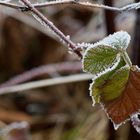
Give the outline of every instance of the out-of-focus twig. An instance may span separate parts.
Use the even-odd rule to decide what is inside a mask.
[[[97,8],[109,10],[118,12],[122,12],[127,11],[136,10],[140,8],[140,2],[129,4],[125,6],[119,8],[119,7],[108,6],[106,5],[93,3],[87,2],[82,2],[74,0],[63,0],[59,1],[60,0],[56,1],[53,1],[41,3],[33,4],[34,7],[38,8],[42,8],[50,6],[68,5],[72,5],[77,6],[88,8]],[[31,10],[28,7],[15,4],[11,3],[3,2],[5,1],[0,1],[0,5],[2,5],[12,8],[16,9],[20,9],[24,11],[24,10],[26,11]]]
[[[37,77],[38,76],[42,76],[40,75],[47,74],[52,75],[57,72],[57,73],[62,72],[71,72],[80,71],[82,68],[81,62],[60,62],[62,63],[50,64],[46,65],[35,68],[23,73],[23,74],[18,75],[12,78],[4,83],[0,85],[0,88],[14,85],[30,80],[33,78]]]
[[[60,84],[64,84],[68,83],[81,81],[88,80],[92,79],[93,77],[93,75],[87,74],[75,74],[75,75],[60,77],[54,78],[43,80],[36,81],[34,82],[29,82],[24,84],[20,84],[15,86],[6,87],[2,88],[0,88],[0,95],[6,94],[8,93],[19,92],[25,90],[33,89],[42,87],[56,85]]]

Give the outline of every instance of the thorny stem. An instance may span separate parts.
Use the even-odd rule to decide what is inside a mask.
[[[70,49],[72,49],[73,52],[77,54],[81,59],[82,57],[82,55],[78,49],[77,51],[77,47],[75,43],[73,42],[60,31],[52,22],[47,19],[47,17],[46,17],[40,12],[27,0],[20,0],[37,16],[41,21],[43,21],[53,32],[54,30],[54,34],[55,32],[57,36],[67,44]]]
[[[131,67],[132,67],[132,63],[126,51],[123,51],[121,54],[123,58],[126,63],[127,64]]]

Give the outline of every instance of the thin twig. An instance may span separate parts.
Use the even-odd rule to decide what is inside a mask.
[[[88,80],[92,79],[93,77],[93,75],[87,74],[75,74],[75,75],[60,77],[54,78],[43,80],[36,81],[34,82],[30,82],[23,84],[18,85],[9,87],[0,88],[0,95],[6,94],[9,93],[18,92],[31,89],[39,88],[43,87],[56,85],[60,84],[64,84],[68,83],[81,81]]]
[[[0,1],[0,5],[1,5],[15,9],[20,9],[21,7],[20,5],[15,4],[2,1]],[[23,8],[23,5],[22,7]]]
[[[25,72],[22,74],[16,76],[5,82],[1,84],[0,83],[0,88],[11,86],[25,82],[32,79],[33,78],[37,77],[38,76],[42,76],[40,75],[47,74],[52,75],[57,72],[57,73],[60,72],[67,72],[80,71],[82,68],[82,66],[80,62],[60,62],[62,63],[50,64],[45,65],[35,68],[34,68]]]
[[[67,44],[68,47],[81,58],[82,58],[82,55],[78,49],[77,51],[77,47],[75,43],[70,40],[69,35],[68,37],[63,34],[52,22],[47,19],[47,17],[46,17],[39,11],[27,0],[21,0],[25,5],[26,6],[33,12],[33,14],[38,21],[42,23],[44,24],[42,25],[47,25],[62,41]]]
[[[121,12],[128,11],[136,10],[140,8],[140,2],[129,4],[125,6],[119,8],[119,7],[108,6],[106,5],[98,4],[87,2],[77,2],[74,0],[64,0],[60,1],[53,1],[41,3],[34,4],[32,5],[36,8],[42,8],[50,6],[68,5],[72,5],[77,6],[88,8],[97,8],[109,10],[117,12]],[[0,1],[0,5],[3,5],[11,8],[25,10],[23,9],[27,10],[31,10],[28,7],[15,4],[3,2],[4,1]]]

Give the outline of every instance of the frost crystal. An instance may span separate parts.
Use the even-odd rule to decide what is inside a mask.
[[[82,50],[85,50],[94,46],[94,44],[82,42],[83,43],[79,43],[78,42],[77,47],[84,49]]]
[[[129,10],[136,9],[136,10],[140,8],[140,2],[136,2],[138,3],[134,3],[126,6],[121,9],[123,10]]]

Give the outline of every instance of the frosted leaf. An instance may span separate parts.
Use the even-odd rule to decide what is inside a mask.
[[[116,67],[111,70],[106,71],[108,72],[102,73],[102,75],[95,76],[92,80],[93,80],[93,83],[90,84],[90,89],[89,87],[90,92],[90,96],[92,96],[93,102],[96,103],[100,103],[100,93],[101,95],[100,87],[105,84],[105,83],[117,70],[126,65],[123,59],[121,57],[121,60],[117,66],[114,66]]]
[[[137,113],[140,109],[140,76],[140,72],[135,69],[134,70],[130,69],[128,81],[127,82],[125,86],[124,84],[124,89],[122,91],[121,95],[118,97],[112,100],[106,100],[102,95],[101,99],[101,103],[103,106],[105,110],[108,115],[108,116],[112,121],[114,123],[118,125],[124,123],[128,120],[129,120],[132,115]],[[125,79],[127,72],[128,74],[127,68],[125,73],[125,70],[122,74],[121,70],[119,75],[119,73],[113,78],[119,78],[124,77]],[[116,87],[116,84],[121,83],[123,82],[118,82],[121,80],[117,80],[115,84],[114,84]],[[104,89],[101,89],[101,91],[104,91]],[[110,82],[106,81],[108,85],[108,83]],[[100,94],[103,95],[104,93]],[[104,84],[105,86],[107,85],[105,84]],[[120,88],[117,89],[120,90]],[[109,93],[112,94],[112,92]],[[120,76],[123,75],[125,76]],[[113,87],[114,89],[114,86]],[[122,90],[122,87],[121,88]]]
[[[123,31],[120,31],[115,33],[111,35],[110,35],[99,42],[97,43],[100,44],[105,44],[109,45],[118,49],[121,49],[126,50],[126,49],[128,46],[130,42],[130,38],[131,39],[129,34],[127,32]]]
[[[132,109],[132,105],[129,103],[127,103],[127,99],[129,101],[126,94],[124,97],[124,89],[126,89],[126,87],[128,80],[130,71],[130,67],[126,65],[122,67],[125,63],[122,61],[120,61],[119,65],[112,71],[110,71],[101,76],[94,80],[94,81],[90,88],[91,90],[92,98],[94,103],[100,103],[106,113],[108,117],[113,123],[115,129],[116,129],[121,125],[126,122],[129,118],[129,114],[131,114]],[[132,93],[131,90],[130,92]],[[129,109],[128,107],[129,105]]]
[[[120,54],[118,54],[118,50],[114,48],[113,48],[110,46],[103,44],[101,45],[90,45],[88,49],[85,52],[83,56],[83,70],[87,72],[89,72],[93,74],[98,74],[104,71],[109,68],[113,67],[113,65],[114,65],[120,61]]]
[[[113,75],[109,77],[104,84],[104,85],[101,86],[100,89],[102,92],[101,97],[102,95],[103,100],[107,101],[112,100],[120,96],[122,93],[124,89],[129,77],[130,68],[129,66],[125,66],[121,68],[112,74]]]
[[[108,113],[106,107],[105,109],[103,104],[100,104],[102,109],[106,114],[108,118],[108,120],[109,118],[112,123],[115,130],[117,130],[120,126],[124,124],[131,119],[129,118],[127,118],[123,121],[119,123],[117,123],[112,119]],[[119,115],[119,114],[118,113],[118,115]]]

